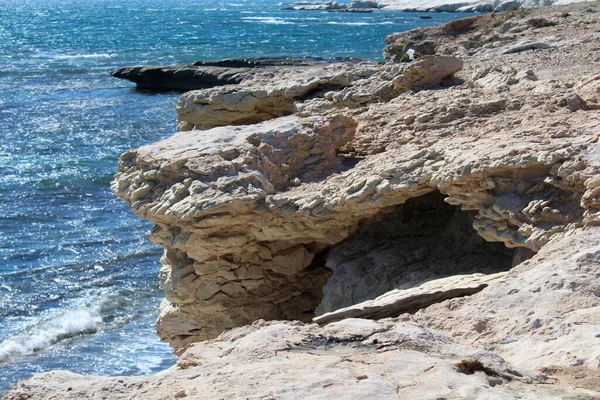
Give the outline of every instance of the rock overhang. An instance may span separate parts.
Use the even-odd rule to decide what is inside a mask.
[[[166,294],[157,325],[160,336],[177,348],[178,365],[152,377],[98,378],[62,372],[46,373],[14,386],[7,398],[40,397],[96,398],[99,392],[116,398],[149,397],[205,398],[235,396],[375,398],[465,397],[598,399],[599,323],[600,291],[598,287],[600,194],[598,139],[600,134],[598,72],[593,60],[598,21],[586,5],[480,18],[472,31],[440,39],[437,51],[455,52],[463,45],[466,64],[459,80],[441,90],[410,91],[385,101],[365,91],[339,88],[296,101],[293,117],[271,120],[270,140],[245,140],[266,126],[239,126],[190,133],[195,139],[184,145],[183,134],[160,145],[125,154],[113,188],[141,216],[155,222],[152,239],[165,247],[160,278]],[[497,257],[506,271],[442,276],[417,282],[427,270],[422,263],[454,247],[476,250],[455,258],[462,266],[464,257]],[[379,283],[398,285],[373,300],[358,296],[329,308],[344,307],[318,316],[320,325],[295,321],[262,321],[229,330],[259,318],[311,319],[318,307],[351,293],[386,291]],[[537,36],[543,43],[552,29],[556,39],[547,49],[524,47],[516,53],[504,54],[513,43],[505,36],[496,41],[494,34]],[[339,130],[333,120],[352,130],[340,146],[327,154],[315,145]],[[296,145],[311,163],[274,169]],[[303,147],[289,138],[272,140],[286,131],[281,125],[302,126]],[[427,235],[407,221],[447,221]],[[430,272],[455,274],[448,256]],[[365,269],[364,281],[346,279]],[[400,273],[390,260],[409,267]],[[202,133],[213,138],[200,147]],[[314,162],[328,167],[312,171]],[[405,70],[394,66],[382,73]],[[482,253],[480,245],[496,248]],[[539,14],[557,26],[538,20]],[[312,113],[320,118],[305,120]],[[454,29],[469,25],[451,24]]]
[[[167,301],[163,304],[159,321],[162,337],[176,346],[215,335],[224,330],[259,318],[311,320],[322,299],[322,289],[331,273],[325,265],[313,266],[314,257],[325,249],[347,239],[363,221],[383,215],[408,200],[439,191],[446,194],[445,201],[474,212],[473,226],[487,241],[499,241],[511,247],[529,248],[536,251],[554,235],[565,231],[567,225],[583,226],[586,210],[577,203],[585,190],[584,179],[574,180],[572,174],[561,177],[561,172],[582,170],[583,164],[572,166],[572,159],[594,140],[592,135],[579,137],[570,145],[518,141],[512,149],[492,147],[503,134],[484,139],[487,145],[472,146],[470,138],[457,146],[457,141],[440,137],[425,147],[417,138],[403,146],[359,158],[352,168],[344,167],[342,160],[350,145],[369,130],[359,118],[343,115],[337,118],[304,118],[292,116],[257,125],[180,133],[170,140],[138,150],[134,161],[123,165],[114,187],[117,194],[128,200],[139,215],[157,223],[152,235],[154,242],[166,247],[161,287],[167,291]],[[494,158],[477,157],[478,147],[487,148],[486,154],[497,154]],[[209,151],[197,143],[210,143],[212,135],[218,138]],[[317,167],[303,163],[310,158]],[[178,157],[167,157],[169,150]]]
[[[194,117],[190,119],[180,112],[181,132],[169,139],[124,155],[112,189],[140,216],[156,223],[151,240],[165,248],[160,286],[167,292],[158,323],[160,336],[177,347],[262,318],[311,320],[336,277],[335,268],[326,267],[337,249],[348,245],[361,226],[381,219],[419,197],[443,193],[443,201],[471,215],[469,223],[484,240],[517,249],[510,257],[520,261],[541,249],[547,242],[568,232],[598,223],[597,166],[592,162],[599,124],[595,115],[582,118],[580,112],[596,108],[594,77],[563,83],[531,68],[521,70],[510,65],[490,67],[476,59],[459,80],[433,90],[420,90],[441,83],[464,65],[455,57],[428,56],[412,64],[372,64],[332,65],[291,77],[288,71],[274,77],[257,75],[235,87],[224,87],[186,94],[179,103]],[[223,103],[232,115],[248,113],[254,125],[243,125],[244,119],[205,118]],[[467,291],[484,288],[490,280],[474,271],[463,282]],[[463,23],[454,23],[433,33],[443,43],[445,35],[461,36]],[[429,289],[410,288],[436,293],[444,282],[428,281]],[[490,19],[474,18],[477,30]],[[498,53],[503,48],[483,49],[479,52]],[[390,46],[406,33],[389,40]],[[428,30],[417,31],[426,39]]]

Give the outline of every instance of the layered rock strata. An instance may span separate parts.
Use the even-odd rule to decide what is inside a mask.
[[[356,108],[365,106],[371,103],[388,101],[407,91],[437,86],[462,68],[462,61],[452,56],[425,57],[410,65],[382,65],[375,63],[355,63],[335,64],[310,68],[280,70],[274,77],[274,70],[267,70],[248,76],[240,85],[217,87],[207,90],[191,91],[182,95],[176,107],[180,130],[205,129],[217,126],[250,124],[292,114],[296,111],[308,115],[318,113],[330,108]]]
[[[348,74],[347,85],[290,98],[291,115],[240,109],[240,113],[257,114],[255,125],[226,125],[204,119],[184,124],[172,138],[123,154],[112,189],[140,216],[155,223],[151,239],[165,248],[160,279],[166,294],[157,324],[159,335],[178,349],[179,365],[151,378],[85,378],[67,373],[46,374],[13,388],[8,399],[58,395],[92,398],[98,390],[128,398],[249,398],[332,398],[396,397],[419,398],[599,398],[600,394],[598,338],[600,334],[598,281],[600,220],[600,70],[598,66],[600,21],[583,5],[481,17],[390,36],[386,54],[401,56],[408,41],[431,40],[435,54],[404,65],[351,65],[338,70],[338,79]],[[239,95],[264,90],[293,91],[306,83],[302,75],[295,81],[282,72],[270,87],[264,75],[259,86],[244,82],[229,92],[233,111]],[[208,98],[226,93],[209,89],[183,97]],[[305,322],[260,322],[251,327],[231,329],[258,320],[301,320]],[[548,44],[511,50],[529,40]],[[443,77],[435,70],[454,71]],[[369,99],[343,102],[335,99]]]
[[[279,68],[292,66],[300,68],[341,62],[348,63],[361,61],[349,58],[336,58],[328,59],[313,57],[267,57],[263,58],[254,58],[232,59],[216,61],[198,61],[191,65],[179,66],[141,66],[120,68],[112,72],[110,76],[135,82],[138,89],[152,91],[187,91],[225,85],[234,85],[243,81],[246,77],[264,69],[276,72]]]
[[[269,88],[267,77],[256,75],[242,85],[190,92],[182,96],[178,110],[184,129],[266,120],[257,124],[184,131],[166,140],[123,155],[113,189],[140,216],[156,223],[151,239],[166,248],[160,286],[168,292],[158,323],[159,335],[176,347],[216,335],[222,331],[261,318],[310,320],[317,312],[328,312],[379,296],[408,281],[404,288],[433,279],[445,270],[435,259],[464,259],[462,271],[449,265],[447,274],[497,272],[510,268],[512,255],[494,268],[495,254],[450,244],[463,229],[447,216],[439,226],[437,235],[426,238],[411,226],[425,218],[441,218],[442,209],[397,224],[393,236],[377,239],[399,244],[383,258],[405,257],[403,262],[366,263],[364,268],[339,268],[334,260],[343,246],[362,250],[369,261],[382,242],[368,242],[365,225],[388,217],[406,201],[439,190],[445,202],[471,212],[469,225],[485,240],[537,252],[555,235],[597,223],[595,166],[587,161],[597,142],[597,114],[584,111],[597,108],[595,77],[545,76],[543,55],[516,54],[517,59],[502,67],[488,67],[490,55],[504,54],[512,42],[499,41],[491,48],[480,48],[460,80],[444,89],[407,93],[443,81],[463,66],[454,56],[429,56],[404,65],[355,64],[348,66],[329,66],[306,75],[281,73]],[[511,18],[518,25],[520,14],[500,17],[501,24],[487,16],[437,27],[438,48],[452,49],[446,44],[464,35],[501,28]],[[387,270],[398,275],[377,290],[365,283],[364,271]],[[409,243],[418,243],[429,256],[420,261]],[[343,81],[344,89],[315,92],[322,85],[329,86]],[[410,268],[425,272],[406,281]],[[267,113],[255,105],[278,103]],[[570,47],[576,59],[586,48]],[[360,255],[350,253],[355,265],[361,265]],[[533,24],[531,30],[556,30],[551,24],[537,29]],[[299,114],[274,118],[293,111],[294,106]],[[302,95],[312,91],[312,97],[303,100]],[[347,296],[332,293],[348,289]],[[286,97],[287,107],[277,102]],[[405,35],[422,34],[422,29]]]

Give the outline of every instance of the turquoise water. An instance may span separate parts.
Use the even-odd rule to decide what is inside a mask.
[[[159,342],[152,328],[162,296],[156,285],[161,251],[147,240],[151,225],[135,217],[123,203],[110,193],[109,187],[120,153],[171,135],[175,131],[175,93],[152,95],[136,92],[132,84],[108,76],[118,66],[184,64],[198,60],[266,56],[346,56],[380,60],[384,37],[391,32],[440,23],[466,15],[434,14],[432,20],[420,20],[418,13],[380,12],[368,14],[280,11],[276,1],[114,0],[0,0],[0,396],[19,379],[52,369],[66,369],[85,374],[120,375],[150,374],[171,366],[175,359],[168,346]]]

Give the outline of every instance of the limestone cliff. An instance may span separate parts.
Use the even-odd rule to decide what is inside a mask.
[[[116,398],[486,398],[598,398],[600,392],[598,337],[600,238],[600,69],[598,65],[600,23],[587,4],[477,17],[389,36],[385,55],[399,62],[410,47],[431,53],[408,63],[326,65],[300,72],[282,70],[277,74],[256,74],[237,85],[187,92],[177,105],[181,131],[169,139],[123,154],[112,188],[139,216],[155,223],[151,239],[165,248],[159,280],[166,293],[157,326],[160,337],[178,349],[179,366],[151,378],[83,378],[62,372],[42,375],[14,388],[6,399],[47,398],[62,392],[62,398],[90,398],[101,390]]]

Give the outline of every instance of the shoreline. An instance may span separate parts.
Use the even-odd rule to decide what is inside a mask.
[[[341,396],[377,394],[383,398],[400,389],[389,382],[402,379],[404,394],[412,398],[425,389],[442,397],[450,384],[473,395],[482,389],[508,399],[517,394],[594,398],[600,394],[592,355],[580,353],[582,348],[592,349],[597,329],[592,309],[599,306],[592,283],[593,262],[586,254],[596,254],[600,165],[597,159],[599,92],[597,63],[600,26],[592,11],[598,2],[480,16],[388,36],[385,55],[399,62],[410,48],[420,56],[414,63],[334,65],[308,72],[290,69],[244,77],[239,84],[184,93],[178,104],[179,133],[170,139],[123,154],[113,189],[140,216],[157,224],[152,239],[166,248],[160,286],[168,292],[159,317],[159,334],[178,348],[178,366],[151,377],[92,378],[64,372],[48,372],[16,385],[5,398],[88,398],[101,389],[111,398],[204,398],[256,396]],[[471,243],[476,252],[459,257],[509,260],[509,274],[475,270],[477,293],[455,292],[474,283],[430,279],[431,293],[446,292],[448,297],[422,303],[373,284],[361,290],[361,254],[375,254],[365,238],[376,238],[395,248],[397,237],[378,237],[398,226],[441,238],[425,252],[409,246],[399,254],[376,253],[385,259],[403,256],[408,264],[427,270],[427,254],[438,248],[451,253],[455,240]],[[326,314],[338,312],[340,303],[366,319],[373,305],[393,312],[376,321],[345,319],[320,327],[310,323],[316,306]],[[450,219],[455,228],[466,218],[479,235],[463,236],[464,227],[448,234],[409,220],[428,211]],[[357,299],[377,293],[370,303],[345,303],[340,287]],[[462,359],[480,361],[472,379],[459,365]],[[481,238],[517,249],[509,254],[481,242]],[[401,367],[401,362],[424,366],[420,377]],[[393,219],[392,207],[401,214],[394,226],[375,225]],[[385,272],[390,267],[385,263],[367,268]],[[273,375],[275,383],[255,386],[251,382],[266,381]],[[462,216],[447,204],[473,212]],[[435,192],[443,193],[444,199],[422,197]],[[465,272],[448,265],[449,276]],[[420,345],[405,348],[406,339]],[[263,322],[263,318],[295,321]],[[418,308],[400,308],[410,301]],[[218,378],[225,369],[229,378]]]

